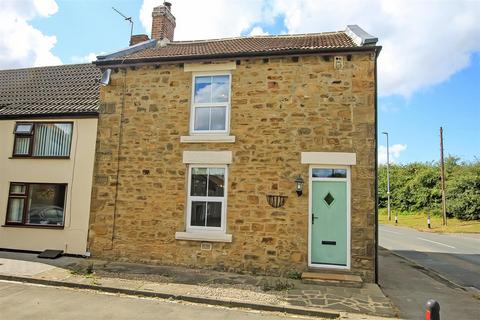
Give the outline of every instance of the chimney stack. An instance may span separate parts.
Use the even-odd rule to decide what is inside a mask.
[[[174,30],[176,25],[175,18],[171,12],[171,6],[172,6],[170,2],[164,2],[163,5],[153,8],[152,17],[152,30],[151,37],[152,39],[163,40],[168,39],[169,41],[173,41],[174,34]]]
[[[138,34],[136,35],[132,35],[130,41],[130,46],[135,45],[142,42],[146,41],[150,40],[149,39],[148,35],[144,34]]]

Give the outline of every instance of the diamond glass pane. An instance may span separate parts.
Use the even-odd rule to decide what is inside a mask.
[[[334,198],[329,191],[326,196],[325,195],[324,200],[329,207],[333,202],[334,200]]]

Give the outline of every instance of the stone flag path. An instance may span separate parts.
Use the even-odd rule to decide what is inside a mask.
[[[234,307],[239,307],[270,311],[282,312],[328,318],[336,318],[340,316],[344,319],[374,319],[369,316],[394,317],[396,312],[389,299],[385,297],[379,287],[373,284],[366,284],[361,288],[352,288],[303,284],[300,280],[272,277],[245,275],[205,270],[126,263],[110,262],[91,259],[64,257],[54,260],[38,259],[35,254],[4,252],[0,252],[0,279],[12,280],[97,290],[135,295],[139,295]]]

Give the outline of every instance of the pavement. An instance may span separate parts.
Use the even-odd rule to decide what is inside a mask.
[[[408,228],[385,225],[380,225],[379,230],[379,242],[380,246],[436,272],[450,281],[475,292],[480,290],[480,234],[443,234],[423,232]]]
[[[99,291],[165,299],[227,307],[243,308],[324,318],[369,319],[374,315],[389,318],[395,316],[395,310],[391,302],[375,284],[366,284],[361,288],[347,288],[339,286],[327,286],[312,284],[304,284],[299,280],[274,277],[256,276],[187,268],[101,261],[101,260],[67,257],[51,260],[37,258],[35,254],[0,251],[0,279],[14,281],[83,289],[91,289]]]
[[[379,254],[379,284],[384,292],[392,301],[397,308],[399,316],[403,319],[425,319],[425,315],[424,306],[427,300],[434,299],[439,302],[441,319],[479,320],[480,307],[480,296],[476,296],[469,291],[461,289],[447,281],[443,281],[427,270],[412,262],[394,254],[390,251],[380,247]]]
[[[290,317],[283,314],[216,307],[178,302],[101,293],[93,291],[34,285],[22,283],[6,282],[0,281],[0,302],[2,319],[16,319],[59,320],[68,319],[72,320],[95,319],[123,319],[127,320],[134,319],[142,320],[151,319],[177,320],[204,319],[209,320],[226,319],[251,320],[255,319],[270,320],[307,319],[303,317]]]

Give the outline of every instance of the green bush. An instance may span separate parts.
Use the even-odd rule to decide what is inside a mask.
[[[391,205],[393,209],[408,212],[428,211],[437,214],[441,214],[441,191],[440,168],[438,163],[432,162],[428,163],[413,163],[402,165],[390,164]],[[465,220],[480,219],[480,160],[470,163],[460,162],[458,157],[446,157],[445,166],[446,180],[447,214]],[[378,172],[379,208],[387,207],[387,180],[386,165],[380,165]]]
[[[473,220],[480,219],[480,166],[472,167],[467,166],[457,170],[457,177],[451,181],[446,189],[447,199],[447,208],[448,213],[460,219],[469,220]]]

